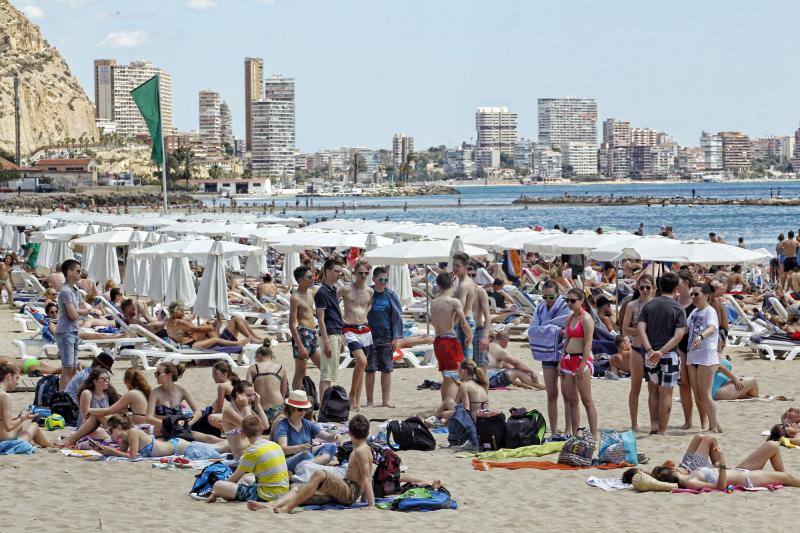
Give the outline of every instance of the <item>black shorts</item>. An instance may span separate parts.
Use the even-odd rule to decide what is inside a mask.
[[[783,262],[784,267],[784,271],[788,271],[787,272],[792,270],[797,266],[797,262],[796,257],[786,257]]]
[[[367,351],[367,362],[366,373],[374,373],[377,371],[383,373],[391,373],[393,369],[393,349],[390,341],[374,341],[371,350]]]

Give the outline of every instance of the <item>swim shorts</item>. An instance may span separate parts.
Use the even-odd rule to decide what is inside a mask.
[[[480,342],[485,330],[485,326],[479,326],[474,328],[474,332],[472,347],[473,353],[475,358],[475,362],[478,367],[485,368],[489,366],[489,351],[488,344],[485,349],[481,349]]]
[[[673,387],[680,384],[680,359],[677,353],[673,351],[662,354],[661,359],[654,365],[650,365],[646,357],[645,364],[645,376],[653,383],[659,386],[668,387]]]
[[[363,351],[365,355],[372,351],[373,342],[371,330],[367,324],[354,325],[348,324],[343,325],[342,334],[350,352],[352,353],[358,350]]]
[[[559,366],[559,369],[563,375],[574,375],[582,362],[583,357],[583,353],[565,353]],[[593,373],[594,369],[594,359],[590,356],[586,363],[586,367],[589,371],[590,377]]]
[[[455,330],[456,336],[462,348],[463,357],[467,359],[473,359],[473,348],[472,344],[466,344],[466,336],[465,332],[461,328],[461,324],[459,320],[455,325]],[[471,317],[466,317],[467,322],[474,333],[475,326],[474,318],[470,316]],[[475,336],[473,333],[473,339]]]
[[[686,469],[690,472],[699,468],[708,467],[713,467],[713,466],[709,458],[692,452],[686,452],[679,466]]]
[[[511,384],[509,373],[508,369],[489,369],[487,375],[488,373],[489,388],[498,388],[505,387]]]
[[[302,345],[308,350],[308,355],[305,359],[312,356],[319,348],[317,332],[313,329],[302,327],[297,327],[298,335],[300,338]],[[294,338],[292,336],[292,346],[293,358],[300,359],[299,353],[296,346]]]
[[[457,371],[462,360],[464,360],[464,356],[461,343],[454,337],[436,337],[434,341],[434,353],[438,362],[438,367],[440,371]]]
[[[391,373],[393,369],[393,357],[394,353],[392,347],[391,341],[376,341],[367,356],[367,362],[366,373],[374,373],[378,371],[382,373]]]
[[[784,269],[785,272],[788,272],[794,269],[794,268],[797,264],[797,260],[796,257],[785,257],[783,261]]]

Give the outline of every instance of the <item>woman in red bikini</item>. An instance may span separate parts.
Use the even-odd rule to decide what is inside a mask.
[[[565,332],[567,340],[564,354],[559,365],[562,386],[561,387],[565,410],[566,434],[574,434],[580,426],[579,398],[586,410],[590,429],[597,443],[599,438],[597,420],[597,412],[591,395],[591,380],[594,368],[591,350],[594,330],[594,324],[590,314],[583,309],[584,295],[582,290],[574,288],[568,291],[565,298],[572,313],[567,319],[565,326]]]

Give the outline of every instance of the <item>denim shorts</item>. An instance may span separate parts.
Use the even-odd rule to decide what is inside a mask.
[[[77,331],[76,332],[58,333],[55,335],[62,367],[67,368],[77,368],[78,364],[78,357],[79,335]]]

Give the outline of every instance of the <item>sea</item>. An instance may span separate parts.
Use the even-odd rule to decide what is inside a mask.
[[[361,218],[373,220],[403,220],[435,223],[444,222],[513,228],[536,225],[551,229],[557,224],[570,230],[594,229],[634,231],[642,222],[646,234],[657,234],[662,226],[672,226],[674,235],[681,239],[707,239],[710,231],[720,235],[728,244],[736,244],[739,237],[743,238],[746,247],[774,249],[779,234],[800,228],[800,207],[724,205],[705,206],[665,205],[655,201],[652,205],[616,206],[571,205],[519,206],[511,203],[522,195],[555,198],[568,194],[572,196],[646,196],[658,198],[691,197],[693,191],[696,196],[733,199],[782,197],[787,198],[800,198],[800,181],[708,182],[605,184],[564,184],[521,186],[471,186],[455,187],[461,194],[405,197],[314,197],[314,206],[330,206],[330,209],[308,211],[294,210],[295,202],[305,205],[306,198],[282,197],[276,200],[276,213],[286,210],[286,215],[301,216],[310,223],[329,218]],[[240,200],[251,204],[272,203],[272,198],[261,200]],[[367,206],[381,206],[375,209],[358,209]]]

